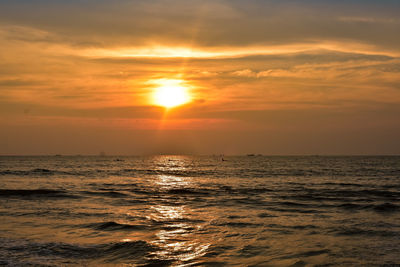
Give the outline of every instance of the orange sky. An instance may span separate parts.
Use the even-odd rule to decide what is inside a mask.
[[[261,153],[266,154],[400,154],[400,36],[399,3],[395,1],[262,1],[160,1],[40,1],[36,2],[15,0],[0,2],[0,154],[97,154],[101,151],[111,154],[152,154],[156,153],[223,154]],[[168,110],[154,103],[154,92],[166,81],[176,80],[189,94],[188,103]]]

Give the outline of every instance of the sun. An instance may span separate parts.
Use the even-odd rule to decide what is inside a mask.
[[[161,85],[155,89],[153,97],[156,105],[162,106],[166,108],[170,108],[178,106],[190,102],[190,96],[188,90],[188,88],[181,84],[184,82],[181,80],[177,80],[163,79],[156,82]]]

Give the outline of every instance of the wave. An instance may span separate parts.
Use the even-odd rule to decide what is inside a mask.
[[[391,203],[373,204],[364,204],[350,203],[346,203],[338,206],[339,208],[343,208],[343,209],[355,211],[356,210],[371,210],[380,213],[388,213],[395,212],[400,210],[400,206]]]
[[[183,188],[175,188],[167,191],[168,194],[181,195],[209,195],[210,193],[204,190],[195,189]]]
[[[212,223],[212,225],[221,226],[225,226],[237,228],[254,227],[259,227],[263,225],[263,224],[247,222],[220,222],[218,223]]]
[[[398,236],[400,232],[388,230],[385,230],[365,229],[354,227],[343,227],[332,231],[335,235],[340,236],[372,236],[387,237]]]
[[[259,218],[268,218],[279,217],[275,215],[274,215],[264,212],[257,215]]]
[[[84,225],[86,227],[88,227],[97,230],[109,231],[126,230],[143,230],[149,227],[145,226],[146,225],[135,225],[118,223],[113,221],[109,221],[107,222],[96,223]]]
[[[9,197],[31,198],[79,198],[78,196],[70,194],[67,192],[63,190],[43,189],[0,189],[0,197],[6,198]]]
[[[88,195],[93,195],[104,196],[114,198],[128,197],[130,195],[128,195],[124,193],[119,192],[111,190],[106,190],[104,191],[81,191],[80,193]]]
[[[28,176],[32,175],[39,176],[43,176],[62,175],[76,175],[73,173],[57,170],[53,170],[42,168],[34,168],[36,169],[26,170],[8,170],[0,171],[0,176],[3,175],[23,176]]]
[[[32,242],[25,240],[2,239],[2,248],[1,253],[7,256],[7,264],[21,266],[31,265],[38,266],[45,266],[54,265],[58,266],[64,261],[61,259],[67,259],[69,263],[82,264],[86,260],[112,263],[125,262],[141,264],[148,264],[153,262],[147,259],[150,254],[158,249],[145,241],[140,240],[136,241],[108,243],[95,245],[79,245],[64,243],[57,243],[53,242],[47,243],[42,243]]]
[[[163,228],[165,227],[168,228],[172,228],[169,226],[183,223],[193,225],[195,225],[205,223],[205,221],[201,219],[192,219],[187,217],[185,218],[167,218],[154,216],[150,216],[152,217],[148,218],[149,222],[152,226],[155,226]]]
[[[274,192],[274,190],[270,188],[264,187],[247,187],[235,188],[231,186],[224,185],[220,185],[215,191],[214,189],[214,193],[228,193],[231,195],[256,195],[265,193]]]
[[[376,189],[366,189],[360,190],[356,189],[352,190],[348,189],[336,189],[320,188],[316,189],[306,188],[301,188],[299,189],[291,189],[287,191],[292,194],[283,197],[290,198],[300,200],[314,200],[318,201],[325,200],[333,200],[342,201],[348,199],[355,199],[364,200],[379,199],[396,200],[400,200],[400,191],[395,191]]]
[[[400,210],[400,206],[390,203],[382,203],[384,204],[374,205],[373,208],[376,212],[388,213],[386,212],[395,212]]]
[[[199,189],[191,188],[181,188],[161,189],[163,188],[157,189],[136,188],[134,189],[125,189],[125,190],[135,194],[142,195],[152,195],[150,196],[160,195],[208,195],[211,193],[209,189],[203,188],[197,188]],[[214,190],[212,193],[216,193]]]
[[[335,203],[327,204],[329,203],[308,203],[292,202],[286,201],[284,202],[274,202],[267,206],[270,210],[279,211],[289,212],[310,213],[319,213],[336,208],[342,209],[350,211],[355,211],[368,210],[380,213],[390,213],[400,211],[400,206],[392,203],[387,202],[383,203],[363,203],[351,202],[339,204]]]
[[[261,255],[270,247],[256,246],[250,245],[246,245],[238,251],[239,257],[249,258],[257,256],[261,254]]]
[[[166,170],[144,169],[120,169],[122,170],[115,171],[110,174],[123,176],[126,175],[133,175],[131,174],[140,175],[163,175],[170,176],[189,177],[210,176],[214,176],[218,173],[214,170],[193,170],[189,169],[185,170],[170,170],[172,169]]]
[[[310,257],[317,256],[323,254],[327,254],[331,253],[331,250],[327,249],[322,249],[320,250],[311,250],[294,254],[281,257],[280,258],[280,259],[284,259],[297,258]]]
[[[98,254],[101,258],[103,258],[105,262],[113,262],[111,263],[119,262],[123,262],[129,259],[129,263],[132,264],[132,261],[137,261],[143,264],[149,264],[154,262],[150,260],[144,260],[145,258],[149,258],[149,254],[157,250],[157,248],[145,241],[140,240],[138,241],[121,242],[108,244],[97,246]],[[170,262],[170,261],[159,260],[160,266],[162,262],[163,263]]]

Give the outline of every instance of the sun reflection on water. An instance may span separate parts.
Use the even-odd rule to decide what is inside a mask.
[[[202,230],[204,222],[199,221],[194,218],[198,214],[187,206],[185,196],[168,194],[168,190],[177,189],[185,189],[195,187],[190,177],[175,175],[160,175],[155,178],[154,184],[159,190],[164,191],[162,202],[163,204],[152,206],[148,218],[152,221],[159,224],[162,229],[156,232],[151,244],[159,248],[154,254],[157,259],[177,261],[180,266],[187,264],[205,255],[208,249],[211,244],[201,239],[200,231]],[[170,157],[162,156],[157,163],[158,169],[165,171],[178,172],[183,172],[190,169],[190,162],[184,157]]]
[[[168,175],[160,175],[155,183],[157,185],[162,189],[166,190],[171,189],[185,188],[190,187],[191,183],[190,184],[189,178],[185,177],[172,176]]]

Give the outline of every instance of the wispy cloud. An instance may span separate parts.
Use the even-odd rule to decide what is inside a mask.
[[[34,3],[29,1],[1,1],[0,6],[0,25],[14,27],[14,38],[54,42],[59,42],[81,48],[93,48],[111,50],[122,47],[127,52],[132,47],[187,47],[205,51],[215,48],[256,47],[268,47],[281,45],[322,43],[336,41],[344,43],[355,43],[369,45],[385,51],[398,51],[399,33],[398,13],[400,6],[392,1],[375,2],[355,1],[351,3],[328,1],[323,4],[316,4],[312,1],[299,2],[291,1],[201,1],[165,0],[131,2],[118,0],[119,1],[43,1]],[[349,27],[350,21],[355,23]],[[370,23],[367,28],[364,23]],[[23,32],[27,33],[25,38]]]
[[[365,17],[359,17],[356,16],[352,17],[339,17],[338,19],[339,21],[348,22],[370,23],[374,23],[393,24],[400,24],[400,20],[396,18],[383,18]]]

